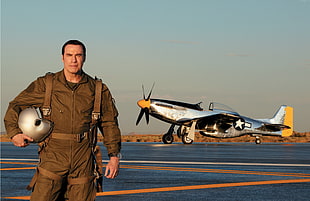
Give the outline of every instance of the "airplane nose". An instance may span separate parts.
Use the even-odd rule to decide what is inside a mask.
[[[146,100],[142,99],[137,102],[137,103],[139,107],[144,108],[150,108],[150,100]]]

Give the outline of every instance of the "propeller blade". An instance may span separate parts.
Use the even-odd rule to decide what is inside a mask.
[[[149,94],[146,100],[149,100],[152,93],[153,87],[154,89],[155,82],[154,82],[151,89]]]
[[[142,118],[145,111],[144,109],[141,109],[136,122],[136,125],[140,124],[139,123]]]
[[[145,99],[145,94],[144,85],[142,85],[143,95],[144,101]]]
[[[146,122],[148,125],[149,121],[149,108],[147,107],[143,108],[141,108],[141,109],[136,122],[136,125],[138,125],[142,118],[145,113]],[[152,87],[146,99],[145,96],[144,85],[142,85],[143,95],[143,97],[145,101],[149,101],[152,93],[153,87],[154,89],[155,82],[154,82]],[[141,101],[142,100],[138,101],[138,104],[140,107],[144,107],[143,106],[139,104]]]
[[[146,120],[147,125],[149,122],[149,109],[148,108],[144,108],[144,109]]]

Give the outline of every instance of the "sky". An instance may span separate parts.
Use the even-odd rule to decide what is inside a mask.
[[[17,94],[28,86],[32,81],[48,72],[57,72],[62,69],[61,54],[61,47],[69,39],[79,39],[87,46],[87,58],[83,68],[86,73],[101,78],[111,91],[119,111],[119,123],[123,135],[131,133],[150,134],[159,134],[167,132],[169,125],[151,117],[148,126],[143,118],[137,127],[135,123],[140,110],[136,102],[143,97],[142,84],[147,95],[155,81],[155,85],[151,98],[160,98],[195,103],[202,102],[205,109],[211,101],[222,103],[229,106],[242,115],[254,118],[271,118],[281,105],[289,105],[294,107],[294,130],[300,132],[310,131],[309,117],[310,113],[310,85],[309,81],[310,69],[310,0],[132,0],[89,0],[52,0],[1,0],[1,120],[4,117],[8,104]],[[2,120],[1,131],[5,131]]]

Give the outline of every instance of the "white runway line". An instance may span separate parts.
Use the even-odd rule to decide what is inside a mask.
[[[37,162],[40,160],[38,159],[22,159],[8,158],[0,158],[0,161],[32,161]]]
[[[310,164],[286,164],[266,163],[244,163],[224,162],[192,162],[172,161],[139,161],[135,160],[135,161],[122,160],[119,162],[124,163],[130,163],[149,164],[178,164],[183,165],[181,164],[188,165],[228,165],[247,166],[282,166],[291,167],[289,166],[296,167],[310,167]],[[36,159],[23,159],[5,158],[1,158],[0,161],[30,161],[37,162],[40,160]],[[103,162],[108,162],[108,160],[103,160]]]
[[[121,160],[121,163],[148,163],[167,164],[178,164],[197,165],[228,165],[251,166],[291,166],[306,167],[310,167],[310,164],[284,164],[266,163],[242,163],[224,162],[187,162],[169,161],[125,161]]]

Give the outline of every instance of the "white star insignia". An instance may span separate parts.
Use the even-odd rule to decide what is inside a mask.
[[[235,128],[240,128],[242,130],[243,129],[243,125],[246,123],[244,122],[240,119],[237,121],[236,122]]]

